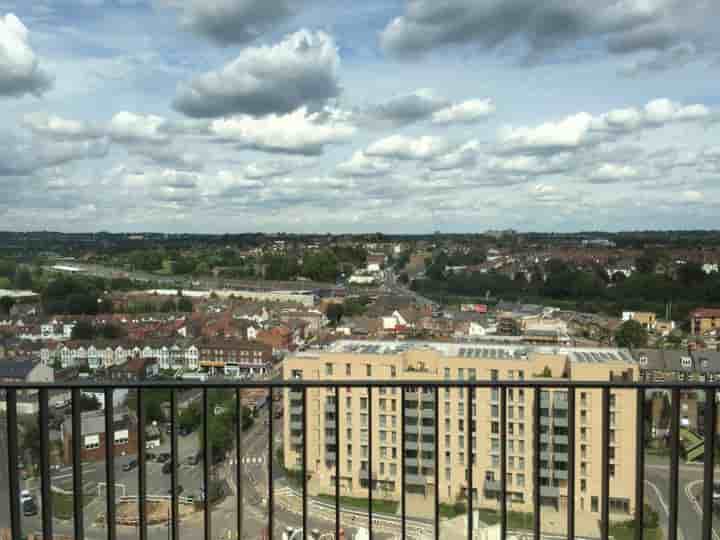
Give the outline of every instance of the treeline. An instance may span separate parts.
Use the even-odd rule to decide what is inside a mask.
[[[665,303],[673,302],[673,317],[684,319],[690,310],[700,305],[720,304],[720,274],[705,274],[699,265],[692,263],[681,265],[671,274],[655,272],[655,264],[637,266],[642,269],[626,278],[622,273],[609,277],[603,268],[579,269],[554,259],[546,264],[544,270],[539,267],[532,269],[529,277],[524,273],[519,273],[512,277],[496,272],[446,275],[428,272],[428,279],[415,280],[411,286],[420,293],[435,297],[451,296],[474,297],[490,297],[512,300],[531,301],[535,299],[557,300],[575,304],[584,311],[599,311],[617,314],[621,311],[647,309],[663,316]]]

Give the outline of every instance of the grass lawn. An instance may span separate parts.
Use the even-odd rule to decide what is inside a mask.
[[[689,430],[687,429],[681,428],[680,435],[687,447],[692,447],[702,442],[701,438]]]
[[[53,515],[59,519],[72,519],[73,515],[73,499],[72,495],[64,494],[52,491],[51,494]],[[96,495],[93,493],[85,493],[82,500],[83,506],[87,506]]]
[[[634,540],[635,536],[635,527],[628,527],[620,525],[611,524],[610,526],[609,535],[615,539],[613,540]],[[662,540],[663,538],[662,532],[660,528],[644,528],[643,537],[646,540]]]
[[[519,512],[509,511],[507,515],[509,529],[530,529],[533,525],[533,514]],[[492,525],[500,522],[500,510],[478,509],[479,515],[479,520],[489,525]]]
[[[460,505],[460,506],[445,504],[439,504],[439,513],[441,518],[451,519],[460,515],[464,515],[467,513],[467,509],[465,505]]]
[[[394,501],[390,501],[373,499],[372,509],[374,513],[396,514],[398,507],[398,503]],[[364,498],[340,497],[340,506],[368,512],[368,500]],[[336,496],[323,494],[318,496],[320,500],[327,503],[334,504]]]

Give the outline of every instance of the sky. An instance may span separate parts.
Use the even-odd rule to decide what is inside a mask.
[[[504,228],[529,231],[716,229],[720,206],[720,34],[714,28],[720,18],[720,1],[701,0],[379,0],[0,0],[0,230],[220,233],[250,232],[390,233],[473,232]]]

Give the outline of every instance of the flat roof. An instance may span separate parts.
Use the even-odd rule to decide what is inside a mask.
[[[333,343],[321,352],[388,355],[399,354],[412,350],[433,350],[446,357],[463,358],[518,360],[526,360],[531,353],[567,355],[571,362],[590,363],[622,362],[629,363],[636,363],[636,361],[627,349],[615,348],[557,346],[547,345],[511,344],[478,344],[463,342],[403,341],[376,341],[354,340],[340,340]],[[301,353],[296,356],[317,356],[316,352],[305,355]]]

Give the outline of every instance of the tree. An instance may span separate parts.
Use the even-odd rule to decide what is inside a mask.
[[[80,320],[74,325],[71,336],[71,339],[76,340],[87,340],[94,339],[96,332],[95,327],[88,321],[84,320]]]
[[[197,403],[193,402],[186,408],[181,411],[179,415],[179,427],[191,431],[195,431],[200,425],[202,421],[202,417],[199,405]]]
[[[185,297],[181,297],[178,302],[177,307],[178,305],[178,311],[186,313],[193,313],[193,303],[189,298]]]
[[[325,250],[307,254],[303,257],[302,274],[316,281],[334,282],[338,274],[338,260],[335,254],[331,251]]]
[[[3,296],[0,300],[0,308],[1,312],[9,316],[12,308],[15,304],[15,300],[11,297],[7,296]]]
[[[332,303],[327,306],[326,313],[327,317],[333,325],[337,325],[340,321],[344,313],[343,305],[336,303]]]
[[[127,334],[126,329],[116,324],[106,324],[100,328],[99,334],[102,337],[109,340],[116,339],[123,337]]]
[[[677,276],[679,282],[686,287],[693,287],[701,284],[706,280],[706,275],[702,268],[702,266],[696,263],[689,262],[678,267]]]
[[[36,419],[27,419],[29,420],[22,421],[19,427],[20,437],[20,445],[22,450],[30,454],[32,462],[36,464],[40,462],[40,426]]]
[[[176,311],[177,307],[174,299],[172,298],[168,298],[168,299],[164,301],[160,307],[160,311],[162,312],[169,313]]]
[[[14,281],[14,285],[16,289],[31,290],[33,286],[32,276],[30,270],[25,267],[18,267],[15,276]]]
[[[638,272],[647,274],[655,272],[656,267],[659,261],[658,254],[652,251],[647,251],[635,260],[635,267]]]
[[[102,407],[98,399],[95,395],[82,393],[80,395],[80,409],[82,412],[99,410]]]
[[[630,348],[637,348],[645,346],[647,344],[648,336],[647,332],[640,323],[634,320],[627,320],[618,329],[615,334],[615,340],[618,346]]]

